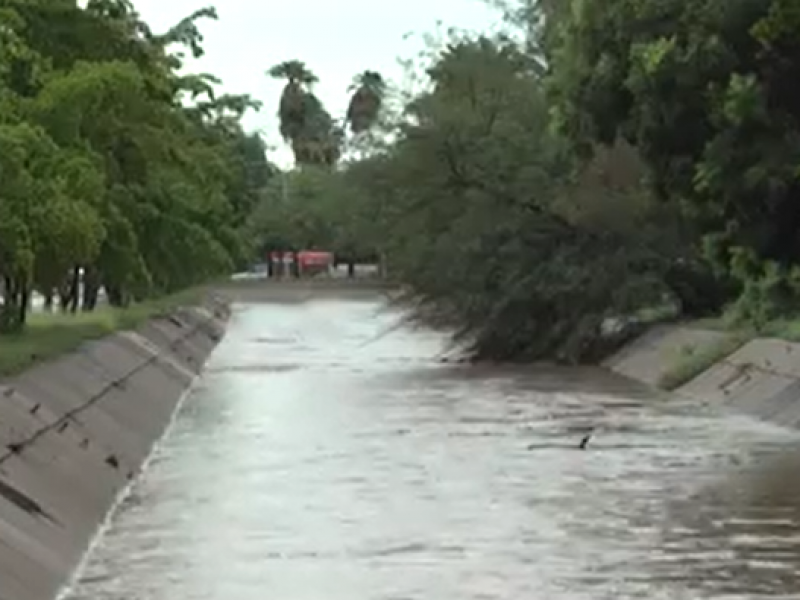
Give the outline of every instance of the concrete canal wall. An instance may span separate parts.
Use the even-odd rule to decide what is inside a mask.
[[[757,338],[721,356],[710,366],[678,387],[675,393],[708,402],[724,404],[739,412],[783,426],[800,428],[800,344],[775,339]],[[679,325],[657,327],[635,340],[605,362],[605,366],[630,378],[655,386],[686,352],[702,352],[723,341],[726,334]]]
[[[654,386],[658,386],[663,377],[668,373],[689,349],[701,351],[722,341],[724,333],[682,326],[660,325],[650,329],[641,336],[633,340],[604,362],[604,366],[629,378]]]
[[[211,301],[201,308],[184,309],[147,323],[135,331],[118,333],[104,339],[88,343],[73,353],[33,368],[17,378],[0,382],[0,600],[49,600],[54,598],[76,568],[101,523],[121,492],[135,476],[169,423],[179,402],[223,334],[230,309],[223,303]]]

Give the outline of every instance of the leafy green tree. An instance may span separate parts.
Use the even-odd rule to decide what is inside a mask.
[[[462,39],[452,41],[428,68],[431,90],[411,101],[398,141],[387,151],[347,167],[340,177],[350,188],[358,237],[375,245],[375,253],[386,257],[390,274],[405,286],[418,318],[456,330],[456,337],[467,342],[479,358],[555,358],[571,362],[595,358],[603,342],[602,327],[609,317],[621,316],[660,299],[666,290],[659,275],[668,265],[659,252],[665,236],[652,234],[640,226],[620,227],[625,217],[639,214],[640,225],[657,219],[636,174],[611,185],[611,166],[595,163],[596,178],[569,154],[567,145],[551,132],[548,101],[537,65],[511,40]],[[605,193],[604,207],[609,213],[597,214],[587,200],[593,189]],[[620,148],[612,153],[619,159],[624,152]]]
[[[380,258],[407,292],[405,297],[417,319],[449,328],[481,358],[555,359],[571,362],[593,360],[609,348],[608,326],[665,303],[675,304],[687,316],[714,314],[736,299],[735,314],[756,325],[792,311],[800,294],[799,121],[797,87],[789,84],[800,76],[800,13],[791,0],[679,3],[675,1],[497,0],[516,29],[510,37],[453,36],[425,54],[425,91],[411,94],[379,142],[359,143],[381,124],[388,87],[380,75],[364,72],[356,80],[345,120],[351,132],[350,147],[325,161],[320,158],[334,120],[308,86],[316,80],[302,63],[284,63],[282,74],[295,97],[280,126],[293,146],[300,170],[273,180],[261,197],[256,228],[262,240],[287,247],[327,247],[342,255]]]
[[[203,52],[199,21],[217,16],[212,7],[198,10],[164,32],[155,32],[140,18],[128,0],[91,0],[84,5],[73,0],[14,0],[0,11],[0,108],[0,167],[4,179],[0,199],[0,276],[3,280],[0,331],[20,330],[34,288],[50,300],[58,292],[63,307],[77,310],[81,287],[83,309],[94,309],[100,287],[105,287],[110,303],[120,305],[200,283],[250,261],[251,251],[245,232],[246,224],[274,170],[267,160],[261,139],[242,130],[241,119],[245,112],[260,106],[246,95],[217,95],[214,76],[180,74],[186,55],[197,57]]]
[[[640,151],[650,169],[653,189],[666,201],[678,204],[705,237],[705,256],[719,272],[736,277],[746,289],[742,298],[783,310],[797,296],[792,275],[800,258],[800,204],[797,165],[800,158],[800,113],[796,86],[786,85],[800,74],[800,44],[797,37],[798,13],[794,3],[782,0],[717,2],[708,0],[693,3],[645,1],[634,4],[622,1],[602,2],[588,0],[554,12],[548,23],[548,47],[555,104],[560,128],[581,146],[593,141],[608,142],[620,134]]]
[[[403,285],[419,319],[453,329],[481,358],[557,358],[568,362],[595,358],[604,340],[601,329],[607,320],[661,301],[668,290],[662,274],[680,258],[680,231],[673,215],[654,202],[642,184],[644,170],[635,151],[623,145],[599,150],[589,165],[570,155],[568,144],[553,132],[540,66],[516,44],[507,39],[463,38],[448,44],[427,69],[431,88],[408,102],[395,142],[342,165],[336,172],[304,169],[286,176],[284,185],[264,200],[258,227],[295,247],[326,247],[352,263],[356,259],[381,260],[395,279]],[[607,276],[598,283],[599,271]]]

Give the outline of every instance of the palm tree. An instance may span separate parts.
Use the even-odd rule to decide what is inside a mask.
[[[314,95],[309,94],[306,98],[306,111],[307,117],[303,127],[291,142],[297,165],[303,165],[333,166],[339,161],[344,137],[340,133],[340,128],[330,114]]]
[[[378,117],[386,95],[387,85],[381,74],[374,71],[366,70],[355,77],[348,91],[352,92],[346,115],[346,120],[354,134],[362,133],[374,125]]]
[[[308,111],[310,107],[307,97],[311,94],[311,86],[318,81],[317,76],[300,60],[289,60],[273,66],[268,72],[269,76],[276,79],[283,79],[287,81],[281,95],[278,114],[280,122],[280,132],[285,141],[290,142],[295,141],[305,127],[309,116]]]
[[[341,153],[343,138],[335,121],[311,88],[319,80],[302,61],[290,60],[274,66],[267,72],[271,77],[288,80],[281,95],[279,111],[280,132],[285,141],[290,144],[297,165],[316,165],[333,166],[338,162]]]

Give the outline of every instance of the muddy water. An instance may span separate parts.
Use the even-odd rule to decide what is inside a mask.
[[[243,306],[236,312],[230,331],[167,440],[96,549],[69,597],[96,600],[424,600],[800,598],[800,461],[796,434],[656,397],[631,384],[593,370],[474,368],[437,363],[443,342],[435,334],[393,328],[395,315],[379,312],[375,302],[329,302]],[[575,449],[585,427],[599,427],[586,452]]]

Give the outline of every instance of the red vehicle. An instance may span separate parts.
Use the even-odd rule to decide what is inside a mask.
[[[306,250],[297,252],[286,252],[274,251],[269,254],[269,260],[273,268],[275,273],[284,276],[292,275],[299,276],[313,276],[330,271],[334,264],[334,256],[331,252],[312,250]]]
[[[305,250],[297,253],[298,269],[301,276],[306,275],[314,275],[330,271],[334,264],[334,257],[333,253],[324,251],[317,251]]]

